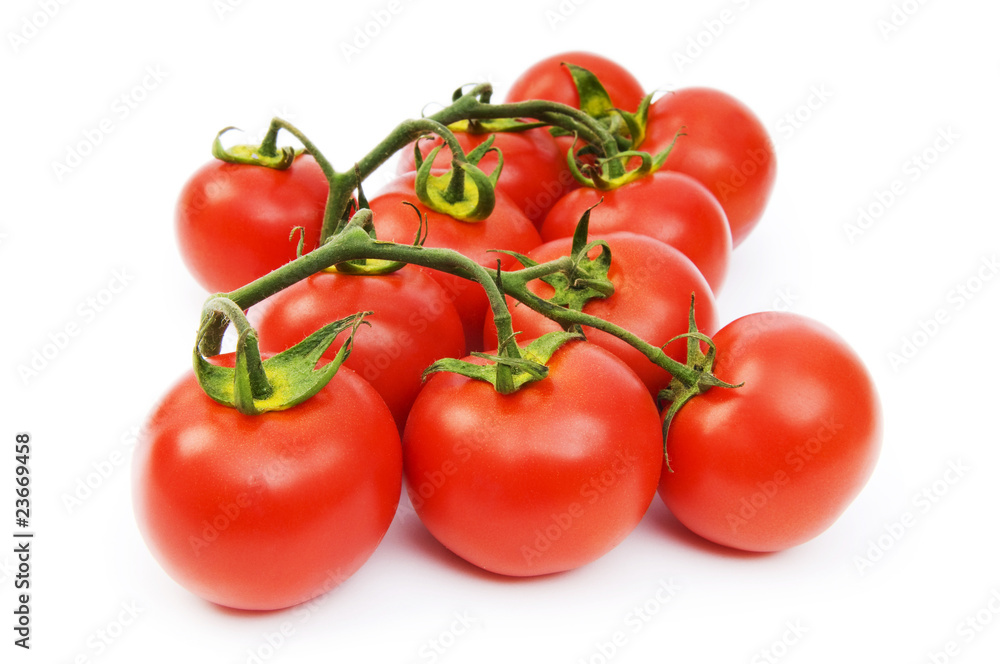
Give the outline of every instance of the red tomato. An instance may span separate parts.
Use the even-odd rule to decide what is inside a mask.
[[[213,160],[197,171],[183,187],[176,210],[176,229],[182,257],[195,279],[210,292],[231,292],[296,258],[297,239],[288,238],[296,226],[305,228],[304,251],[312,250],[318,244],[328,192],[328,184],[320,167],[310,155],[301,155],[285,170]]]
[[[706,281],[689,259],[674,248],[645,236],[624,232],[603,236],[611,248],[612,258],[609,277],[616,290],[609,298],[591,300],[584,306],[583,311],[616,324],[655,346],[661,346],[677,336],[687,332],[691,293],[695,293],[697,322],[701,331],[711,335],[719,326],[714,296]],[[670,383],[670,374],[657,366],[629,344],[606,332],[584,327],[585,333],[590,341],[608,350],[626,362],[654,395]],[[520,338],[528,340],[562,328],[555,322],[523,305],[514,306],[515,301],[508,297],[514,331],[523,332]],[[572,238],[565,238],[544,244],[528,253],[528,257],[541,263],[570,254]],[[686,344],[679,339],[664,349],[668,356],[682,363],[686,360]],[[529,283],[529,290],[543,298],[550,298],[554,289],[539,279]],[[488,314],[483,337],[488,346],[497,344],[492,314]],[[590,255],[597,256],[597,248]]]
[[[764,126],[748,107],[738,100],[720,91],[704,88],[687,88],[664,96],[651,105],[645,139],[639,149],[655,154],[667,148],[682,127],[685,135],[678,138],[665,164],[665,168],[690,175],[707,187],[721,203],[729,222],[734,246],[739,245],[758,222],[765,208],[776,177],[776,159],[773,145]]]
[[[746,384],[736,389],[713,388],[685,404],[672,421],[668,438],[668,455],[673,472],[663,472],[659,493],[676,518],[695,533],[719,544],[751,551],[778,551],[806,542],[823,532],[840,516],[864,486],[876,463],[882,434],[879,400],[870,375],[852,349],[830,329],[808,318],[789,313],[769,312],[748,315],[727,325],[713,337],[719,353],[714,373],[723,381]]]
[[[378,239],[411,244],[418,228],[417,212],[403,202],[408,202],[416,206],[426,215],[428,232],[425,246],[453,249],[491,269],[495,269],[498,259],[504,268],[516,262],[512,257],[490,251],[496,249],[505,249],[524,253],[541,243],[537,230],[515,204],[501,192],[497,192],[496,205],[491,215],[484,221],[470,223],[430,210],[420,203],[414,191],[415,173],[410,173],[398,177],[370,202]],[[482,349],[482,329],[488,300],[482,287],[474,282],[434,270],[427,270],[454,300],[455,307],[462,321],[468,350]]]
[[[593,344],[574,340],[557,351],[550,362],[549,376],[510,395],[499,394],[490,384],[450,373],[433,374],[416,400],[404,433],[404,469],[408,493],[419,518],[439,542],[466,561],[493,572],[513,576],[532,576],[573,569],[597,559],[624,539],[640,521],[654,496],[662,462],[662,435],[653,402],[643,385],[621,361]]]
[[[238,609],[269,610],[292,606],[324,593],[351,575],[368,559],[384,535],[394,515],[401,488],[401,451],[396,427],[383,401],[368,383],[343,366],[318,394],[292,409],[248,416],[217,403],[203,393],[192,372],[175,385],[153,412],[137,446],[133,462],[133,496],[136,519],[146,543],[164,570],[186,589],[211,602]]]
[[[369,324],[355,334],[352,352],[344,364],[365,378],[382,395],[401,431],[410,408],[422,384],[422,372],[435,361],[444,357],[461,357],[466,351],[461,321],[447,293],[428,275],[413,267],[406,267],[395,273],[377,276],[349,275],[323,271],[308,278],[269,298],[257,326],[261,351],[279,352],[297,343],[323,325],[361,311],[374,311],[365,319]],[[330,346],[325,356],[331,360],[340,348],[340,343]]]
[[[590,215],[589,230],[595,236],[621,231],[627,231],[649,236],[677,248],[696,265],[716,294],[720,288],[728,270],[732,248],[730,230],[722,207],[707,189],[694,179],[681,173],[661,171],[606,192],[588,188],[578,189],[564,196],[550,211],[539,230],[544,241],[572,236],[583,213],[595,205]]]
[[[599,79],[615,106],[626,111],[635,111],[645,95],[642,86],[635,77],[622,66],[602,56],[587,52],[567,52],[548,57],[531,66],[513,82],[506,97],[506,102],[516,102],[537,99],[551,100],[579,108],[579,96],[570,71],[560,64],[564,62],[582,67],[590,71]]]
[[[553,204],[563,195],[579,186],[567,166],[565,153],[560,150],[554,138],[544,129],[535,129],[517,133],[473,134],[457,131],[455,135],[466,154],[493,135],[495,146],[502,152],[504,163],[498,182],[498,189],[508,195],[533,223],[539,224]],[[412,145],[401,150],[401,157],[397,169],[400,174],[416,170]],[[433,163],[434,168],[446,169],[451,166],[451,151],[445,146],[438,154]],[[490,152],[481,161],[479,166],[484,172],[491,173],[498,163],[496,152]],[[434,148],[444,143],[440,137],[420,141],[421,153],[426,157]]]

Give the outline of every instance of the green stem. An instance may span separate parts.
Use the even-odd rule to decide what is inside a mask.
[[[371,210],[360,210],[352,219],[348,226],[317,249],[226,295],[240,312],[301,280],[324,269],[349,260],[370,259],[382,259],[423,266],[477,282],[484,288],[493,313],[498,339],[514,340],[512,320],[503,295],[490,271],[469,258],[453,250],[398,244],[373,240],[362,228],[371,221]],[[508,368],[504,367],[497,386],[501,392],[508,393],[514,390]],[[516,343],[507,343],[500,350],[501,355],[516,359],[522,358]]]
[[[573,325],[586,326],[606,332],[624,341],[635,348],[655,364],[669,372],[672,376],[686,385],[697,385],[701,373],[667,356],[662,349],[649,343],[632,333],[604,319],[550,303],[531,292],[526,285],[541,268],[551,265],[546,263],[533,267],[504,274],[504,286],[506,294],[539,313],[553,320],[567,329]],[[565,256],[562,261],[569,260]]]

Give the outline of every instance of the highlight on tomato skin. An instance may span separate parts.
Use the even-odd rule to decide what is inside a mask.
[[[209,292],[229,292],[258,278],[296,258],[297,243],[289,238],[294,228],[302,228],[304,251],[309,251],[318,245],[329,187],[321,168],[311,155],[300,155],[284,170],[246,164],[234,164],[215,159],[197,170],[184,185],[178,199],[175,214],[175,229],[181,255],[192,276]]]
[[[878,458],[882,434],[881,406],[874,383],[862,361],[844,340],[826,326],[803,316],[784,312],[763,312],[742,317],[722,328],[713,338],[718,354],[714,374],[723,381],[745,384],[735,389],[711,389],[685,404],[670,423],[667,447],[670,469],[663,472],[658,492],[673,515],[692,532],[721,545],[749,551],[779,551],[805,543],[827,530],[849,506],[868,481]]]
[[[275,610],[301,603],[328,591],[357,571],[377,548],[395,514],[402,483],[401,451],[397,429],[382,399],[367,382],[342,365],[328,385],[310,399],[290,409],[249,416],[215,402],[203,393],[192,372],[183,377],[165,396],[149,418],[135,450],[132,471],[133,510],[141,535],[163,570],[188,591],[211,602],[240,610]],[[232,355],[219,360],[232,364]]]
[[[768,202],[776,180],[777,164],[775,149],[765,126],[748,106],[731,95],[711,88],[693,87],[669,92],[650,105],[645,138],[639,149],[655,155],[673,145],[663,169],[687,174],[700,182],[718,199],[724,209],[731,229],[733,247],[740,245],[760,221]]]
[[[408,495],[422,523],[442,545],[472,564],[500,575],[536,576],[574,569],[596,560],[619,544],[636,527],[654,498],[662,461],[662,437],[655,405],[644,385],[622,361],[593,343],[575,340],[560,348],[550,360],[548,376],[511,394],[500,394],[490,384],[451,373],[434,373],[416,400],[403,436],[404,470]]]

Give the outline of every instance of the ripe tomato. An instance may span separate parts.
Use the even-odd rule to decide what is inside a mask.
[[[328,191],[328,184],[320,167],[310,155],[301,155],[285,170],[213,160],[197,171],[182,188],[176,210],[176,230],[182,257],[195,279],[210,292],[229,292],[246,284],[296,258],[297,242],[288,238],[295,227],[305,228],[304,251],[312,250],[318,244]]]
[[[830,329],[808,318],[789,313],[769,312],[749,315],[728,324],[713,337],[719,353],[714,374],[723,381],[746,384],[736,389],[713,388],[684,405],[671,423],[668,439],[668,455],[673,472],[664,472],[658,492],[677,519],[694,532],[716,543],[751,551],[777,551],[806,542],[826,530],[860,492],[874,468],[880,446],[881,418],[878,396],[869,374],[853,350]]]
[[[719,203],[705,187],[691,177],[677,172],[661,171],[609,191],[602,192],[588,187],[578,189],[562,197],[550,211],[540,228],[541,237],[547,242],[559,238],[572,236],[583,213],[591,207],[589,228],[591,233],[598,236],[619,231],[627,231],[649,236],[677,248],[694,263],[705,277],[714,292],[718,293],[728,270],[732,248],[731,235],[724,211]]]
[[[325,271],[311,276],[278,293],[267,300],[257,327],[261,351],[279,352],[293,345],[326,324],[360,311],[374,311],[365,319],[370,325],[355,335],[351,353],[344,364],[367,380],[385,400],[400,430],[422,384],[422,372],[435,361],[444,357],[461,357],[466,351],[461,321],[449,295],[431,277],[414,267],[408,266],[394,273],[376,276],[352,275]],[[331,360],[339,350],[340,344],[333,344],[324,355]]]
[[[533,223],[539,224],[553,204],[563,195],[579,186],[567,166],[565,153],[560,150],[554,138],[543,128],[514,133],[504,132],[492,134],[473,134],[457,131],[455,135],[466,154],[493,135],[495,146],[502,152],[504,163],[496,188],[508,195]],[[412,146],[402,149],[397,169],[400,174],[415,170],[415,162],[413,150]],[[435,168],[447,169],[451,166],[451,152],[445,145],[432,163]],[[489,174],[496,167],[498,160],[495,152],[489,152],[479,163],[480,168]],[[420,141],[421,153],[426,157],[435,147],[444,143],[440,137]]]
[[[368,559],[384,535],[394,515],[401,488],[401,453],[398,432],[382,399],[367,382],[342,366],[329,384],[313,397],[289,410],[247,416],[213,401],[201,390],[192,372],[174,386],[152,413],[136,449],[133,464],[133,496],[136,519],[146,543],[164,570],[186,589],[211,602],[238,609],[269,610],[292,606],[324,593],[352,574]]]
[[[591,300],[584,306],[583,311],[616,324],[655,346],[660,346],[688,331],[688,316],[691,294],[695,292],[697,321],[700,329],[710,336],[719,326],[714,296],[708,284],[691,261],[676,249],[646,236],[623,232],[590,239],[605,239],[611,248],[612,258],[608,276],[616,290],[608,298]],[[584,327],[584,332],[591,342],[612,352],[632,369],[654,395],[670,383],[670,374],[656,365],[630,345],[609,333]],[[522,332],[521,339],[533,339],[547,332],[561,329],[557,323],[523,305],[515,306],[515,301],[508,297],[514,331]],[[541,263],[570,254],[572,238],[564,238],[546,243],[527,253],[528,257]],[[686,360],[686,344],[679,339],[664,349],[668,356],[682,363]],[[529,282],[529,290],[544,299],[555,293],[552,287],[540,280]],[[496,332],[489,312],[483,334],[487,345],[496,345]],[[593,249],[590,256],[596,256],[599,249]]]
[[[415,402],[404,433],[404,469],[408,493],[420,520],[440,543],[470,563],[496,573],[515,576],[532,576],[573,569],[599,558],[625,538],[639,522],[654,496],[662,462],[661,432],[652,399],[640,381],[619,359],[593,344],[574,340],[558,350],[550,361],[548,377],[504,396],[489,384],[452,373],[433,374]]]
[[[426,208],[419,200],[414,191],[415,173],[400,176],[389,184],[379,195],[369,201],[374,217],[374,225],[379,239],[402,243],[412,243],[419,224],[416,212],[404,202],[414,205],[426,216],[428,233],[425,246],[453,249],[489,268],[495,269],[499,259],[502,268],[517,262],[512,257],[490,251],[496,249],[505,249],[525,253],[542,242],[534,226],[509,198],[501,192],[497,192],[495,209],[485,221],[469,223]],[[468,350],[482,349],[482,330],[488,300],[482,287],[474,282],[434,270],[427,270],[454,300],[455,307],[462,321]]]
[[[557,54],[541,60],[524,71],[512,84],[506,96],[506,102],[516,102],[537,99],[551,100],[579,108],[579,96],[571,74],[566,67],[560,65],[564,62],[580,66],[590,71],[599,79],[615,106],[626,111],[635,111],[644,96],[643,87],[635,77],[622,66],[602,56],[593,53],[576,51]]]
[[[682,128],[685,135],[678,138],[665,164],[665,168],[690,175],[707,187],[721,203],[730,225],[734,247],[744,240],[759,220],[765,208],[776,177],[776,159],[773,145],[764,126],[748,107],[728,94],[708,88],[687,88],[665,95],[650,106],[645,139],[639,149],[655,154],[667,148]]]

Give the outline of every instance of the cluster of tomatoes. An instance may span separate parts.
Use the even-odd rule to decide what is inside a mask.
[[[424,246],[452,249],[500,273],[569,255],[578,221],[587,210],[594,257],[609,249],[612,292],[585,300],[581,311],[616,324],[679,361],[737,387],[701,389],[680,409],[669,407],[679,388],[670,374],[616,334],[593,329],[543,354],[528,343],[562,327],[507,295],[518,343],[548,367],[545,376],[504,394],[489,382],[443,370],[424,379],[424,370],[442,358],[462,358],[484,367],[499,341],[484,288],[456,275],[410,265],[384,275],[329,269],[310,275],[254,307],[264,357],[289,348],[322,326],[360,311],[373,311],[352,341],[350,354],[324,389],[292,408],[249,416],[209,398],[190,373],[167,394],[150,418],[135,457],[134,493],[137,521],[152,552],[170,575],[194,593],[218,604],[245,609],[275,609],[306,601],[352,575],[373,553],[393,518],[404,482],[414,509],[431,534],[457,556],[500,575],[532,576],[574,569],[607,553],[635,528],[658,493],[678,520],[707,540],[748,551],[776,551],[805,542],[828,528],[859,492],[874,467],[880,440],[880,407],[871,379],[856,354],[826,326],[794,314],[771,312],[749,315],[721,327],[714,300],[726,277],[731,253],[762,216],[776,173],[774,150],[762,124],[743,103],[715,89],[681,89],[652,102],[628,70],[590,53],[566,53],[543,60],[524,72],[511,87],[506,101],[549,100],[588,110],[566,61],[595,75],[610,106],[634,113],[627,149],[668,155],[663,167],[611,189],[582,186],[578,174],[593,171],[600,157],[564,133],[539,127],[517,132],[477,133],[472,122],[454,135],[466,153],[492,137],[492,147],[477,165],[488,172],[502,163],[493,212],[474,224],[427,206],[415,192],[415,166],[425,157],[447,170],[453,157],[440,138],[421,140],[401,152],[398,177],[367,202],[378,240],[409,244],[426,227]],[[193,276],[211,292],[230,292],[297,258],[294,228],[307,251],[318,247],[330,183],[312,155],[302,153],[284,170],[214,160],[195,174],[183,189],[177,215],[180,248]],[[541,298],[561,297],[580,285],[536,278],[527,287]],[[232,355],[213,360],[233,366]]]

